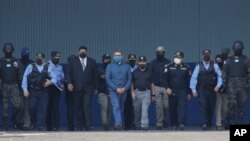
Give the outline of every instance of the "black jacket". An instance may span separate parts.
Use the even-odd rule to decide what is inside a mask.
[[[166,79],[164,77],[164,70],[167,65],[171,63],[172,62],[168,59],[164,58],[165,59],[161,60],[156,59],[152,61],[151,60],[150,67],[152,73],[153,79],[153,81],[155,86],[164,87],[165,87],[166,83]]]
[[[96,89],[97,91],[98,75],[97,64],[95,60],[89,57],[87,57],[87,62],[86,66],[85,71],[82,70],[82,66],[80,61],[79,56],[70,56],[69,60],[68,58],[68,63],[66,75],[66,80],[68,84],[72,83],[74,87],[74,91],[79,91],[83,88],[87,89],[92,88],[93,90]]]

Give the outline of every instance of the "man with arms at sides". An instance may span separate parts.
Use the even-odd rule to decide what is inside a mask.
[[[97,64],[95,60],[87,56],[87,51],[88,51],[87,47],[83,46],[80,46],[78,50],[78,56],[70,57],[72,58],[68,60],[68,68],[66,78],[68,85],[68,90],[74,94],[74,106],[76,114],[76,119],[77,131],[82,131],[84,126],[86,131],[90,131],[91,121],[90,117],[91,107],[91,99],[92,95],[97,89],[98,75]],[[84,122],[83,118],[84,120],[85,118],[85,124]]]

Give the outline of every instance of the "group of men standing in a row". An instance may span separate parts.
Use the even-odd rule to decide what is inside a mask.
[[[156,129],[161,130],[168,127],[168,112],[170,115],[171,126],[173,130],[184,130],[185,124],[188,100],[192,97],[198,97],[201,109],[202,125],[203,130],[211,129],[214,110],[216,110],[216,129],[220,130],[228,127],[229,124],[241,123],[245,115],[246,102],[247,98],[246,89],[250,83],[250,60],[242,53],[244,48],[242,41],[235,41],[232,48],[234,52],[231,56],[230,49],[222,49],[222,54],[215,56],[215,63],[211,59],[211,50],[202,50],[202,60],[196,66],[193,73],[184,61],[184,52],[178,51],[174,54],[173,63],[168,59],[165,58],[165,49],[161,46],[157,47],[156,52],[156,58],[149,63],[145,56],[138,56],[138,62],[135,54],[128,55],[128,63],[124,61],[123,56],[121,51],[115,51],[113,58],[108,54],[103,54],[102,59],[103,66],[98,70],[96,61],[87,55],[88,49],[84,46],[79,47],[78,54],[69,56],[67,67],[63,70],[61,65],[59,65],[60,55],[58,51],[51,52],[51,59],[47,64],[45,61],[45,55],[42,53],[37,53],[34,63],[29,58],[29,48],[23,48],[21,53],[22,57],[19,61],[11,55],[15,49],[11,43],[6,43],[3,48],[4,56],[0,61],[0,77],[2,81],[2,105],[3,129],[7,131],[9,126],[8,111],[9,100],[13,105],[12,125],[16,128],[21,128],[25,130],[41,130],[58,131],[60,123],[59,102],[61,93],[65,88],[67,111],[68,129],[72,131],[91,130],[91,98],[93,94],[97,94],[99,103],[101,108],[101,117],[104,130],[109,130],[111,115],[113,111],[115,130],[122,130],[125,122],[125,127],[144,130],[149,130],[149,117],[148,108],[153,100],[156,104]]]
[[[11,117],[12,124],[15,129],[32,130],[45,130],[46,125],[48,130],[58,130],[60,118],[59,117],[59,106],[60,94],[64,87],[64,73],[62,69],[62,66],[58,64],[60,59],[60,55],[58,51],[52,51],[50,60],[47,64],[45,61],[45,55],[42,53],[37,53],[34,63],[29,57],[31,51],[26,47],[22,49],[21,54],[21,59],[17,59],[12,56],[14,49],[13,43],[5,43],[3,47],[4,57],[0,59],[0,67],[1,89],[2,115],[2,130],[8,131],[9,127],[9,103],[11,103],[13,108],[12,109],[13,113]]]

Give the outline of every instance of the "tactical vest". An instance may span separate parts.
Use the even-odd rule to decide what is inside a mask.
[[[201,62],[197,65],[199,65],[198,83],[197,83],[198,88],[212,89],[216,86],[217,80],[217,75],[214,68],[214,62],[211,61],[208,69],[205,68],[203,62]]]
[[[242,56],[238,58],[232,57],[230,57],[228,61],[229,61],[228,64],[229,62],[228,66],[229,64],[228,69],[228,76],[231,77],[245,77],[247,73],[247,69],[245,64],[246,58],[246,56]]]
[[[35,89],[43,89],[44,87],[43,85],[46,79],[50,79],[50,78],[48,74],[48,69],[49,65],[48,64],[44,65],[44,67],[42,71],[40,73],[36,65],[35,64],[34,62],[32,65],[32,71],[30,75],[29,74],[28,83],[30,88]]]
[[[2,80],[2,82],[8,84],[13,84],[18,83],[19,77],[19,71],[20,67],[17,59],[13,58],[8,62],[3,58],[0,61],[0,69],[1,75],[0,73]]]

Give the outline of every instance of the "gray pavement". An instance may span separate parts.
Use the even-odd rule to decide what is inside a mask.
[[[105,131],[85,132],[68,132],[63,131],[59,132],[0,132],[0,141],[229,141],[229,131],[122,131],[118,132],[114,131],[104,132]]]

